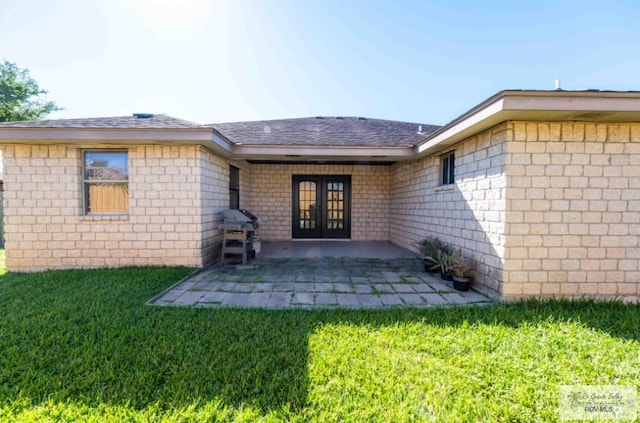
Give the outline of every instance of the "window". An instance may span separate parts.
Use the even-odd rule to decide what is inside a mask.
[[[229,201],[229,207],[232,209],[239,209],[240,205],[239,203],[240,183],[240,177],[239,173],[241,171],[236,167],[230,166],[229,191],[230,198]]]
[[[84,151],[84,213],[89,214],[118,214],[127,213],[129,208],[128,181],[128,153],[124,151]]]
[[[441,156],[441,185],[446,185],[455,183],[455,155],[453,151],[445,154]]]

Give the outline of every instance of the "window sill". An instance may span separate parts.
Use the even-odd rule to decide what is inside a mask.
[[[89,221],[87,222],[94,221],[129,221],[129,214],[120,214],[118,215],[85,215],[81,216],[81,221]]]
[[[454,189],[455,184],[448,184],[446,185],[441,185],[434,188],[435,193],[436,192],[440,192],[453,191]]]

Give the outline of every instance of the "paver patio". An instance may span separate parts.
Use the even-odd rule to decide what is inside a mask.
[[[191,276],[150,301],[150,304],[165,306],[229,307],[258,308],[313,308],[317,307],[352,308],[424,307],[462,305],[486,305],[494,301],[477,291],[459,292],[453,289],[451,283],[441,280],[439,276],[425,272],[421,260],[415,258],[387,259],[374,259],[325,257],[315,258],[259,259],[246,266],[215,265]]]

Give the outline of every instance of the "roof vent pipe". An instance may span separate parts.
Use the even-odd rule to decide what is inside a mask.
[[[417,134],[421,134],[420,135],[424,134],[423,131],[423,126],[421,125],[418,126],[418,130]]]
[[[561,90],[561,81],[559,78],[555,80],[555,89],[557,90]]]

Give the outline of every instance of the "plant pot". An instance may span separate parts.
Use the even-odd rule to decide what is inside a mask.
[[[446,281],[452,281],[453,279],[453,275],[450,273],[441,273],[441,279],[442,279]]]
[[[436,269],[432,268],[435,266],[435,262],[431,260],[427,259],[423,259],[424,269],[426,272],[431,273],[436,273],[439,271],[436,267]]]
[[[453,288],[459,291],[467,291],[469,290],[470,282],[470,278],[453,277]]]

